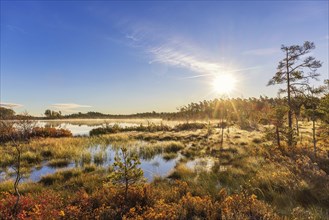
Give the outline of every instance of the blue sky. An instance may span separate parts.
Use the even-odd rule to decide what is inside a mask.
[[[35,115],[40,115],[48,108],[60,110],[67,113],[76,112],[98,111],[106,113],[121,114],[150,111],[175,111],[177,107],[193,102],[220,97],[212,89],[213,74],[231,73],[237,80],[236,89],[229,95],[233,97],[257,97],[261,95],[276,96],[278,87],[266,87],[268,80],[274,75],[279,60],[283,58],[283,53],[279,50],[281,45],[301,44],[306,40],[315,42],[316,48],[311,54],[323,62],[323,67],[319,69],[321,82],[328,77],[328,1],[206,1],[176,2],[128,1],[124,2],[90,1],[1,1],[1,105],[14,107],[17,112],[26,110]]]

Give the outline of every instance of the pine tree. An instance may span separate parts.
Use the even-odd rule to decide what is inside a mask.
[[[116,155],[114,159],[115,161],[112,166],[113,170],[110,175],[110,178],[112,182],[117,183],[122,183],[124,184],[125,192],[125,199],[127,200],[128,195],[128,191],[129,185],[133,184],[142,180],[143,174],[143,173],[142,169],[137,166],[141,164],[139,159],[137,155],[131,152],[128,152],[127,148],[124,147],[120,149],[120,150]]]
[[[281,46],[281,50],[285,53],[285,58],[280,61],[276,73],[268,83],[268,85],[282,84],[286,84],[286,89],[280,89],[279,93],[287,93],[288,117],[288,145],[291,146],[293,145],[292,105],[292,94],[297,94],[301,93],[300,88],[308,85],[310,79],[316,79],[320,75],[315,71],[322,66],[321,62],[317,60],[312,56],[308,56],[304,58],[304,56],[311,52],[315,47],[313,42],[306,41],[303,45]]]

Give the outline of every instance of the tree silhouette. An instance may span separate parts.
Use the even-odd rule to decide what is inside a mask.
[[[293,145],[293,139],[292,116],[292,93],[296,94],[301,93],[300,87],[308,86],[310,79],[316,79],[320,75],[315,71],[322,66],[321,62],[310,56],[304,58],[304,56],[311,52],[315,47],[313,42],[306,41],[303,45],[281,46],[281,50],[285,53],[285,58],[280,61],[276,73],[268,83],[268,85],[282,84],[286,84],[286,89],[280,89],[278,93],[287,93],[288,115],[288,145],[291,146]],[[308,70],[308,72],[304,71]]]

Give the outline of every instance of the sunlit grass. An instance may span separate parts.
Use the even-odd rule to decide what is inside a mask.
[[[290,216],[294,209],[295,216],[307,215],[316,216],[318,211],[320,220],[326,210],[325,205],[328,200],[329,190],[323,183],[329,179],[324,172],[328,167],[328,158],[326,150],[320,146],[317,159],[312,157],[312,149],[306,144],[299,144],[293,150],[283,145],[280,150],[263,138],[261,131],[248,132],[235,127],[225,134],[223,148],[219,144],[219,131],[216,127],[211,134],[207,135],[207,128],[191,130],[156,132],[132,132],[103,135],[98,137],[82,137],[53,139],[49,138],[34,140],[29,144],[23,146],[22,162],[24,173],[29,173],[32,167],[40,165],[42,161],[48,161],[47,165],[56,167],[61,166],[66,166],[69,161],[74,161],[83,167],[61,171],[42,177],[40,183],[31,183],[31,187],[26,183],[21,184],[22,192],[39,192],[44,188],[50,188],[70,194],[82,189],[91,192],[108,181],[106,173],[107,167],[95,166],[104,164],[107,159],[106,152],[109,146],[115,151],[123,146],[137,153],[141,159],[149,160],[160,154],[164,160],[170,161],[175,158],[179,162],[169,175],[170,182],[165,178],[159,178],[155,180],[163,190],[169,191],[172,181],[185,181],[189,187],[189,191],[194,195],[209,195],[213,198],[219,199],[218,193],[222,187],[226,187],[230,193],[236,193],[243,189],[256,195],[260,199],[272,205],[281,215]],[[0,160],[0,165],[5,168],[14,163],[14,148],[7,144],[0,148],[1,155]],[[211,157],[215,161],[210,171],[203,169],[194,169],[185,165],[192,159]],[[0,183],[0,191],[7,191],[12,192],[12,181],[5,181]],[[168,200],[175,200],[179,195],[162,192]],[[199,167],[206,167],[207,163],[201,163]],[[98,147],[92,154],[90,149]],[[305,207],[300,209],[295,207]]]
[[[50,160],[47,164],[48,166],[53,167],[63,167],[67,166],[70,162],[69,160],[63,159],[54,159]]]

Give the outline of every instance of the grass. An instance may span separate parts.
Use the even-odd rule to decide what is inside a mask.
[[[176,153],[184,148],[184,144],[183,144],[180,142],[175,141],[172,141],[163,143],[164,145],[164,150],[166,153],[170,153],[172,152]]]
[[[224,187],[229,195],[243,191],[256,195],[258,199],[263,201],[275,209],[277,213],[288,219],[301,219],[305,218],[314,219],[326,219],[329,205],[329,188],[327,184],[329,180],[328,173],[329,168],[328,147],[319,142],[319,149],[317,158],[313,157],[307,138],[303,138],[304,142],[291,149],[284,146],[280,149],[271,143],[264,140],[260,132],[240,130],[234,127],[230,130],[230,134],[224,136],[224,146],[220,149],[218,128],[214,128],[212,133],[207,135],[207,127],[201,129],[189,130],[152,132],[134,131],[91,137],[65,138],[55,139],[49,138],[34,140],[28,145],[23,145],[23,168],[28,172],[32,165],[36,166],[45,160],[49,160],[49,165],[56,167],[64,166],[70,161],[82,162],[83,168],[64,170],[42,177],[39,183],[20,183],[22,193],[37,193],[44,189],[52,189],[65,194],[65,196],[73,195],[82,190],[90,193],[106,184],[107,169],[96,165],[104,164],[106,157],[105,149],[110,143],[115,149],[125,145],[130,149],[137,152],[141,159],[151,159],[160,153],[165,160],[171,160],[180,156],[179,161],[167,178],[157,178],[150,185],[162,191],[157,197],[167,202],[176,200],[180,196],[172,190],[173,183],[183,181],[188,187],[178,187],[182,195],[186,195],[187,190],[195,196],[208,196],[215,201],[220,201],[221,197],[219,193]],[[186,166],[187,161],[202,157],[210,157],[216,161],[209,172],[191,169]],[[14,163],[14,150],[10,145],[0,146],[0,166],[5,168]],[[12,181],[5,181],[0,183],[0,192],[13,192]],[[101,146],[95,155],[90,154],[90,146]],[[206,166],[206,163],[199,166]]]
[[[177,158],[178,154],[174,152],[170,152],[172,153],[165,153],[162,155],[163,159],[167,161]]]
[[[67,169],[69,170],[65,170],[57,172],[56,173],[43,176],[39,182],[46,186],[61,182],[65,182],[74,177],[80,176],[82,172],[81,171],[80,169]]]
[[[70,161],[65,159],[54,159],[50,160],[47,164],[48,166],[53,167],[65,167],[69,165]]]
[[[97,168],[95,165],[86,165],[85,167],[84,165],[83,172],[88,173],[95,171]]]
[[[94,162],[95,164],[99,165],[103,164],[106,158],[106,156],[104,152],[101,151],[99,152],[94,155]]]
[[[92,160],[92,156],[90,152],[86,152],[82,154],[82,159],[81,159],[83,164],[90,164]]]
[[[30,164],[35,164],[41,161],[41,156],[35,152],[27,151],[25,152],[23,152],[21,156],[21,160],[24,161],[25,161]]]
[[[171,179],[182,180],[187,180],[194,177],[197,174],[190,169],[184,164],[181,163],[176,166],[174,171],[167,177]]]
[[[14,163],[14,159],[13,155],[15,154],[3,153],[0,157],[0,166],[2,167],[6,167]]]
[[[253,143],[258,144],[262,143],[263,141],[259,138],[253,138],[252,141]]]
[[[181,155],[183,155],[187,158],[192,160],[193,159],[198,155],[198,150],[196,148],[192,147],[184,149],[181,153],[183,154]]]

